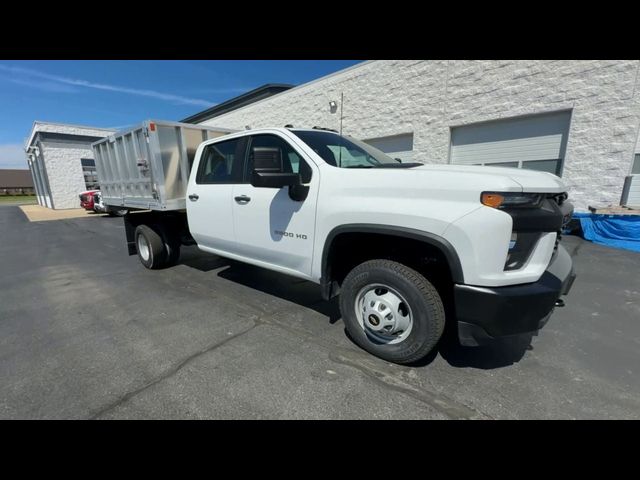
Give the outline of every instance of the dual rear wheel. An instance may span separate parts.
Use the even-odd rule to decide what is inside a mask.
[[[156,226],[140,225],[136,227],[134,237],[139,260],[146,268],[153,269],[159,269],[174,265],[178,260],[180,253],[180,243],[165,232],[160,227]]]

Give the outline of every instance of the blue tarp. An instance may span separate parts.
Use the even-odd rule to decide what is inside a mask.
[[[640,252],[640,215],[628,215],[596,214],[575,212],[573,218],[579,219],[583,230],[584,238],[598,244]]]

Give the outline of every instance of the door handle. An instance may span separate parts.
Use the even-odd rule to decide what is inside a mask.
[[[192,201],[197,201],[199,199],[199,195],[195,194],[192,194],[187,197]]]
[[[242,196],[238,196],[234,197],[235,201],[240,204],[248,204],[251,199],[251,198],[245,195],[240,195]]]

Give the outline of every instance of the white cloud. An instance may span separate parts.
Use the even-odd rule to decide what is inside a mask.
[[[0,144],[0,169],[28,169],[28,165],[26,159],[26,155],[22,145],[18,144]]]
[[[39,80],[15,78],[4,76],[0,76],[1,78],[16,84],[32,87],[43,91],[59,93],[74,93],[79,92],[77,88],[72,86],[56,82],[45,80]]]
[[[0,64],[0,70],[24,77],[34,77],[43,79],[62,84],[115,92],[149,97],[181,104],[194,105],[204,107],[210,107],[214,104],[206,100],[164,93],[153,90],[131,88],[107,84],[97,83],[84,80],[49,74],[31,69],[9,66]]]

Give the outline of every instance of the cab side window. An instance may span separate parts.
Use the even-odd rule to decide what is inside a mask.
[[[243,153],[242,148],[244,144],[240,138],[208,145],[204,149],[196,178],[196,184],[214,184],[239,183],[240,177],[238,169],[238,160],[242,158]]]
[[[280,158],[282,158],[283,168],[283,173],[299,173],[304,184],[311,182],[312,171],[307,163],[294,149],[288,142],[280,137],[273,135],[256,135],[251,137],[245,171],[245,183],[249,183],[253,166],[254,149],[267,148],[271,149],[275,148],[280,150]]]

